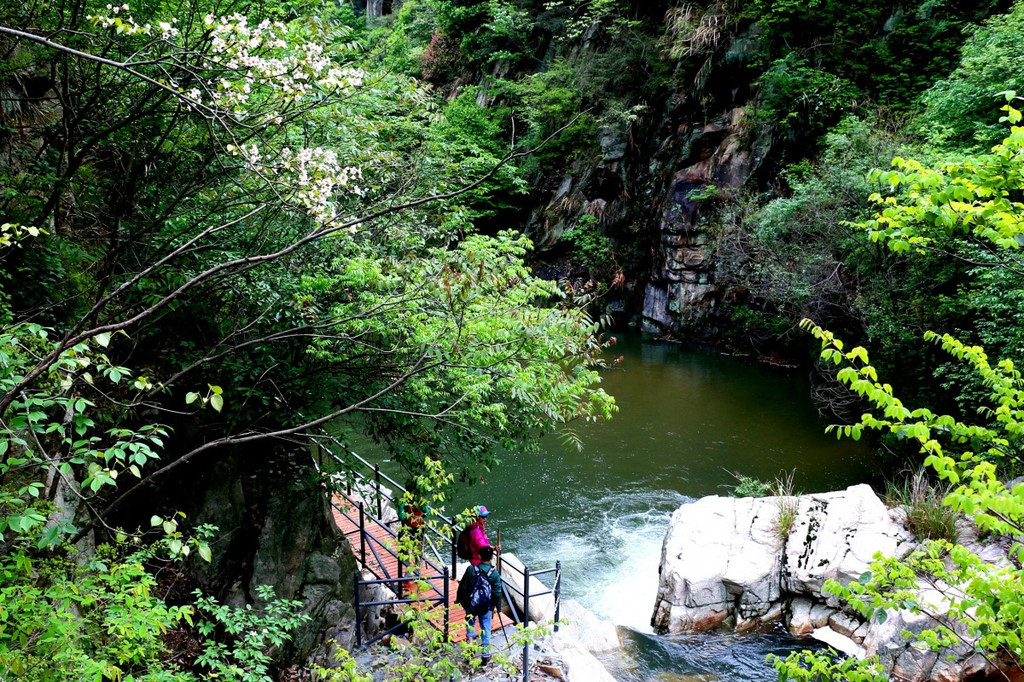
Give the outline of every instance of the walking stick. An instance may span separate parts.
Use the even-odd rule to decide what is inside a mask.
[[[505,626],[502,626],[501,630],[506,640],[506,650],[511,650],[511,646],[507,634]],[[500,611],[495,611],[499,618],[499,624],[500,622]]]

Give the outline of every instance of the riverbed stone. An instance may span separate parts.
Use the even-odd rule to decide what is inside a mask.
[[[858,628],[852,633],[851,637],[857,644],[863,644],[864,640],[868,633],[870,625],[868,622],[862,622]]]
[[[828,626],[830,617],[837,612],[826,605],[815,602],[812,606],[810,612],[810,619],[811,623],[814,628],[819,628]]]
[[[837,651],[849,656],[859,658],[863,658],[865,654],[864,649],[851,639],[843,635],[829,627],[815,628],[811,634],[813,638],[826,644]]]
[[[577,641],[583,648],[592,653],[602,653],[621,649],[621,643],[616,626],[611,622],[600,618],[588,610],[575,600],[564,600],[560,606],[560,619],[565,620],[565,624],[559,626],[558,632],[553,636],[557,639],[572,639]]]
[[[860,620],[838,610],[830,616],[827,622],[828,626],[834,631],[846,637],[852,637],[853,633],[862,625]]]
[[[550,647],[561,659],[564,664],[567,682],[616,682],[615,679],[593,655],[577,642],[569,639],[556,639],[551,642]]]
[[[789,632],[795,636],[805,636],[811,634],[815,628],[811,616],[812,609],[814,606],[814,602],[807,598],[794,598],[791,602],[789,626]]]
[[[922,585],[917,594],[918,601],[928,614],[916,613],[906,610],[888,611],[883,623],[872,620],[863,643],[867,655],[876,656],[893,674],[908,682],[922,682],[939,679],[960,681],[972,678],[973,672],[967,672],[972,664],[973,642],[963,624],[946,621],[943,617],[947,607],[943,592],[949,590],[949,586],[939,585],[935,587]],[[904,633],[918,634],[927,629],[933,629],[940,623],[952,629],[959,637],[960,643],[943,650],[940,655],[927,649],[924,645],[906,637]]]

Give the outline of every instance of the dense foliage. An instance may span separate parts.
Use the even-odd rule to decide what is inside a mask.
[[[428,455],[467,478],[490,464],[500,448],[528,447],[535,436],[581,418],[608,417],[615,405],[596,385],[600,351],[595,325],[569,293],[532,275],[522,263],[530,242],[508,231],[477,236],[471,219],[486,214],[483,197],[519,191],[514,162],[530,150],[499,141],[500,115],[459,99],[438,116],[438,97],[411,78],[375,69],[367,60],[350,12],[312,5],[300,9],[247,3],[210,5],[199,0],[178,5],[109,6],[87,2],[4,7],[0,20],[4,93],[0,212],[3,218],[0,360],[0,530],[4,538],[0,648],[4,674],[32,672],[36,679],[192,679],[192,675],[266,680],[269,651],[301,623],[294,606],[254,593],[260,613],[223,608],[208,597],[170,606],[147,571],[190,555],[209,560],[216,530],[184,526],[173,497],[138,494],[192,464],[225,456],[238,448],[280,448],[308,458],[302,441],[322,426],[363,431],[391,449],[414,474]],[[94,536],[110,544],[104,561],[86,554],[76,569],[70,543]],[[202,642],[202,653],[181,659],[166,648],[173,629]],[[112,528],[116,520],[151,520],[139,530]]]
[[[950,487],[941,504],[973,521],[984,535],[1017,539],[1024,530],[1024,485],[1006,481],[1020,469],[1022,379],[1011,358],[991,363],[983,346],[963,342],[952,335],[928,331],[924,340],[936,343],[953,358],[953,364],[974,378],[981,395],[978,418],[966,418],[925,407],[910,408],[869,362],[867,350],[860,346],[847,350],[835,335],[808,321],[804,323],[822,343],[821,360],[840,367],[836,378],[871,406],[858,422],[841,428],[844,435],[858,438],[866,431],[879,431],[918,447],[924,464]],[[1018,194],[1024,186],[1024,131],[1019,110],[1007,105],[1001,122],[1010,124],[1009,135],[988,152],[962,155],[933,166],[897,156],[888,170],[875,170],[871,177],[887,189],[871,196],[877,207],[873,217],[859,224],[871,240],[882,244],[895,253],[926,256],[937,250],[945,255],[964,245],[989,256],[983,267],[1011,272],[1018,270],[1015,253],[1020,247],[1024,209]],[[975,650],[1001,665],[1020,668],[1024,655],[1021,637],[1021,562],[1024,556],[1017,541],[1010,550],[1010,562],[988,563],[952,539],[933,538],[904,560],[877,556],[870,572],[848,585],[830,580],[825,589],[843,599],[864,617],[882,624],[893,611],[906,610],[931,616],[935,626],[909,636],[919,645],[936,651],[968,641]],[[805,652],[774,661],[782,679],[849,680],[885,680],[888,674],[876,661],[836,661],[828,656]],[[925,588],[936,591],[936,596],[925,596]]]
[[[155,570],[178,570],[184,557],[210,559],[213,529],[185,525],[170,494],[144,495],[196,465],[251,448],[300,456],[317,429],[370,436],[413,476],[441,481],[431,493],[474,476],[544,432],[612,414],[615,403],[597,387],[601,345],[591,304],[598,285],[541,280],[527,263],[564,259],[550,270],[615,287],[630,307],[658,267],[662,203],[676,163],[700,161],[699,130],[728,122],[746,132],[740,145],[764,155],[742,191],[698,190],[715,250],[725,344],[770,354],[800,352],[798,320],[812,318],[829,360],[851,363],[835,381],[819,381],[822,404],[855,420],[872,403],[884,416],[863,418],[850,434],[873,428],[905,464],[919,442],[932,468],[952,486],[947,502],[994,533],[1019,534],[1018,494],[998,482],[1018,471],[1019,377],[1010,363],[989,366],[987,358],[1021,355],[1021,134],[1017,109],[998,110],[1018,89],[1024,3],[929,0],[900,5],[877,1],[642,2],[627,0],[404,0],[387,16],[383,3],[155,1],[114,7],[94,0],[9,4],[0,9],[0,357],[0,667],[42,679],[181,679],[217,673],[227,679],[259,679],[269,671],[265,653],[302,622],[289,601],[258,596],[258,612],[236,611],[200,594],[173,604],[156,592]],[[870,581],[835,589],[874,615],[900,603],[908,566],[880,563]],[[937,567],[933,548],[913,559],[912,570],[951,571],[1018,604],[1012,576],[992,576],[956,547],[935,545],[954,557],[955,569]],[[1010,624],[992,614],[985,621],[986,649],[1019,658]],[[167,645],[173,632],[187,632],[201,650],[182,664],[170,664]],[[814,659],[815,675],[871,676]],[[874,351],[843,351],[835,337],[856,338]],[[906,411],[876,374],[886,377],[917,411]],[[69,545],[90,537],[106,546],[79,554]],[[256,642],[236,635],[258,625],[273,637]],[[949,332],[940,345],[920,342],[927,330]]]

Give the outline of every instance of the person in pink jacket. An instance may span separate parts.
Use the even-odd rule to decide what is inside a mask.
[[[484,547],[491,547],[487,536],[485,526],[487,517],[490,513],[486,507],[481,505],[476,508],[477,516],[475,520],[469,525],[469,541],[471,553],[470,563],[474,566],[479,565],[482,561],[480,554],[480,549]]]

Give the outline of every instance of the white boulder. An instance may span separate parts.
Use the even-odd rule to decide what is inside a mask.
[[[615,679],[593,655],[577,642],[570,639],[556,639],[551,642],[550,647],[561,659],[565,667],[567,682],[616,682]]]
[[[659,587],[653,623],[656,628],[673,632],[699,632],[716,627],[732,616],[748,619],[756,614],[765,614],[779,598],[781,562],[780,545],[772,529],[776,505],[772,498],[726,498],[708,497],[680,507],[673,515],[662,549]]]
[[[914,682],[958,682],[995,671],[994,665],[974,652],[972,639],[963,624],[944,622],[956,631],[962,643],[937,653],[903,635],[933,628],[948,608],[949,585],[920,585],[915,598],[932,616],[900,610],[867,620],[821,589],[830,578],[847,585],[868,571],[875,554],[903,558],[918,545],[905,526],[906,515],[901,509],[889,510],[866,484],[843,491],[784,498],[735,498],[709,497],[681,507],[674,513],[663,546],[659,588],[652,621],[656,629],[673,633],[692,633],[723,626],[742,631],[781,617],[795,636],[812,636],[851,656],[877,656],[894,678]],[[1006,563],[1004,547],[978,547],[992,557],[992,571]],[[796,512],[784,534],[778,523],[781,502]]]
[[[583,648],[592,653],[602,653],[616,650],[621,648],[621,643],[616,626],[609,621],[601,619],[574,600],[566,600],[561,603],[559,617],[566,623],[559,626],[558,632],[554,634],[553,639],[571,639],[577,642]]]
[[[826,580],[833,579],[845,584],[855,580],[867,570],[876,551],[890,557],[902,557],[909,553],[916,544],[904,526],[893,519],[888,509],[867,484],[850,487],[844,491],[802,496],[798,498],[796,519],[785,543],[783,584],[782,591],[799,594],[819,594]]]
[[[680,507],[673,515],[663,546],[660,584],[652,622],[656,629],[675,633],[700,632],[727,622],[743,630],[779,617],[779,600],[788,601],[797,634],[807,634],[823,624],[821,608],[811,615],[815,603],[822,602],[821,588],[828,578],[847,583],[865,573],[876,550],[890,556],[904,556],[914,545],[910,532],[891,518],[888,510],[867,484],[841,491],[790,498],[745,498],[707,497]],[[795,505],[796,515],[789,534],[783,537],[778,524],[780,501]]]
[[[525,605],[524,601],[525,566],[515,555],[509,552],[502,552],[500,562],[501,577],[514,604],[519,613],[523,613]],[[540,624],[553,621],[555,612],[555,601],[553,591],[532,575],[529,580],[529,611],[528,620]]]

